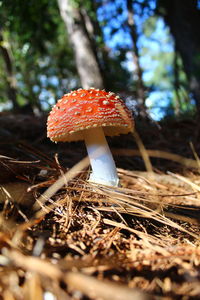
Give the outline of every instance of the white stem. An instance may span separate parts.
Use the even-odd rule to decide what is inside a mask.
[[[85,131],[84,135],[85,137],[85,142],[92,170],[92,172],[90,176],[89,181],[102,184],[113,186],[118,186],[119,180],[117,173],[116,167],[110,150],[108,145],[102,128],[92,128]]]

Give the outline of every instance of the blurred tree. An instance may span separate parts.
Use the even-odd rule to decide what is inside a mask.
[[[133,1],[131,0],[126,0],[127,9],[128,15],[127,21],[130,32],[131,40],[132,38],[133,50],[133,56],[135,67],[135,71],[137,75],[136,88],[137,86],[136,92],[137,100],[139,105],[138,105],[141,111],[140,114],[144,117],[148,116],[147,115],[145,104],[145,97],[146,99],[145,92],[145,88],[143,80],[143,72],[142,68],[140,64],[140,58],[138,46],[138,34],[135,21],[134,18],[134,14]]]
[[[74,51],[77,69],[79,74],[82,86],[85,88],[93,87],[102,89],[104,86],[103,79],[99,65],[97,57],[96,48],[94,43],[94,39],[91,38],[91,34],[93,34],[89,16],[88,15],[86,10],[82,8],[81,2],[74,0],[58,0],[58,3],[60,10],[61,15],[67,29],[69,38],[72,44]]]
[[[198,114],[200,117],[200,37],[199,33],[200,23],[200,11],[198,7],[198,0],[157,0],[157,12],[164,17],[164,19],[169,26],[172,34],[174,38],[176,50],[180,53],[183,63],[184,68],[188,78],[189,86],[192,96],[195,101]]]
[[[138,1],[128,0],[124,1],[120,0],[116,1],[114,0],[100,1],[97,2],[100,3],[98,16],[101,21],[101,26],[104,33],[106,43],[112,44],[110,51],[110,58],[112,55],[115,61],[109,60],[109,70],[113,63],[114,71],[111,75],[112,81],[114,84],[114,89],[120,86],[120,90],[123,95],[129,95],[129,102],[134,103],[135,108],[137,103],[137,110],[140,115],[145,116],[147,115],[145,104],[145,101],[147,90],[144,85],[142,68],[140,62],[140,52],[138,43],[141,33],[138,32],[137,22],[135,21],[135,17],[138,19],[139,14],[138,9],[135,9],[135,1],[139,7],[143,6],[142,2],[138,4]],[[115,83],[121,81],[121,85]],[[130,60],[132,56],[133,61]],[[119,80],[116,79],[118,75]]]
[[[189,101],[188,88],[188,83],[180,56],[174,49],[173,39],[170,34],[168,26],[167,28],[161,18],[153,14],[147,18],[143,24],[143,31],[145,38],[144,44],[141,48],[141,54],[145,76],[146,78],[145,83],[149,90],[150,98],[155,99],[153,102],[149,99],[147,101],[152,103],[150,107],[151,108],[156,107],[152,110],[160,111],[160,115],[165,115],[169,114],[178,116],[184,113],[194,111],[194,105]]]
[[[107,46],[104,35],[104,26],[107,22],[106,16],[104,14],[103,20],[99,18],[99,11],[105,4],[105,2],[101,0],[95,0],[97,1],[89,0],[84,0],[84,6],[81,6],[81,11],[84,18],[86,26],[91,42],[93,48],[95,53],[104,83],[104,87],[108,90],[118,91],[127,89],[130,79],[130,72],[123,65],[126,60],[126,50],[122,48],[119,48],[115,51]],[[83,1],[79,0],[79,4]],[[110,5],[107,1],[106,5]],[[115,17],[113,14],[113,20]]]
[[[14,73],[14,69],[13,58],[11,52],[9,43],[5,38],[3,32],[0,27],[0,49],[2,56],[3,59],[5,72],[6,76],[4,76],[4,79],[7,84],[7,90],[8,98],[12,103],[14,111],[19,111],[19,105],[17,101],[17,91],[16,78]]]
[[[126,59],[124,49],[119,49],[114,53],[106,44],[104,37],[104,24],[107,22],[106,17],[102,20],[99,19],[99,10],[104,5],[104,1],[98,0],[99,1],[88,0],[80,1],[82,0],[64,1],[59,0],[62,4],[67,6],[67,9],[71,9],[72,13],[65,14],[64,19],[67,15],[68,20],[65,19],[69,37],[71,40],[75,54],[77,69],[78,69],[81,80],[83,86],[100,86],[113,91],[125,90],[129,84],[130,78],[130,72],[122,65]],[[82,37],[82,43],[81,45],[81,39],[76,37],[74,31]],[[83,54],[87,52],[87,55]]]

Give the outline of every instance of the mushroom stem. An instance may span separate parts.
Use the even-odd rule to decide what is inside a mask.
[[[118,186],[119,180],[117,173],[116,166],[111,152],[105,137],[103,129],[100,127],[96,128],[92,128],[87,130],[86,129],[84,134],[85,138],[85,142],[92,170],[92,172],[90,175],[89,181],[102,184],[113,186]]]

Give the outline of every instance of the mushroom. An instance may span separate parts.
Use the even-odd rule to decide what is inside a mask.
[[[79,89],[66,94],[55,104],[50,113],[47,122],[47,135],[52,141],[56,142],[60,141],[65,142],[84,140],[85,142],[92,170],[89,181],[110,186],[118,186],[119,180],[114,160],[106,140],[105,136],[113,136],[121,134],[126,134],[133,131],[134,122],[130,112],[121,99],[115,93],[102,90],[92,88],[88,89]]]

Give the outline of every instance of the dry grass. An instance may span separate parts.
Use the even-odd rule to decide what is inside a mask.
[[[14,172],[18,178],[18,182],[1,183],[0,198],[1,209],[0,222],[1,229],[0,236],[0,299],[10,300],[39,299],[123,299],[198,299],[200,294],[199,280],[200,274],[200,252],[199,227],[200,197],[198,157],[195,153],[195,160],[189,159],[180,155],[154,150],[146,150],[141,140],[135,135],[140,150],[115,150],[115,155],[141,155],[148,172],[134,171],[118,168],[120,178],[121,188],[113,188],[87,183],[88,171],[88,158],[84,159],[67,171],[61,166],[57,157],[53,160],[49,159],[44,153],[35,155],[40,160],[26,161],[15,160],[9,157],[1,156],[0,162],[7,170]],[[155,169],[150,160],[151,156],[172,160],[182,165],[184,172],[178,173],[171,172],[167,174]]]

